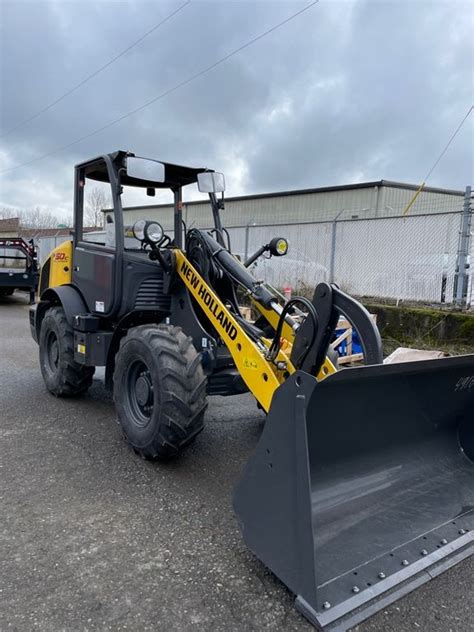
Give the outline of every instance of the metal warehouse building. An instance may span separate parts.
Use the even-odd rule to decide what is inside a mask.
[[[400,216],[419,187],[415,185],[381,180],[373,182],[251,195],[226,198],[226,208],[223,218],[225,227],[243,227],[249,225],[269,225],[294,223],[331,221],[335,220]],[[459,212],[462,207],[464,192],[440,188],[426,187],[417,198],[410,210],[410,216],[425,214]],[[130,224],[142,217],[159,221],[166,230],[172,227],[172,204],[146,205],[124,208],[124,222]],[[203,228],[212,226],[212,218],[207,198],[202,201],[184,202],[183,217],[188,226],[193,224]]]

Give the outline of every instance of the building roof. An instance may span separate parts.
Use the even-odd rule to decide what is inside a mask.
[[[19,218],[8,218],[6,219],[0,219],[0,233],[9,232],[18,232],[20,223]]]
[[[19,231],[22,237],[38,239],[38,238],[43,237],[69,236],[71,234],[72,228],[68,227],[64,228],[25,228],[21,227]]]
[[[71,227],[59,228],[24,228],[20,227],[19,232],[22,237],[29,239],[33,238],[34,240],[44,237],[49,237],[70,236],[73,232],[74,229]],[[82,232],[89,232],[103,229],[95,227],[84,227]]]
[[[231,197],[226,197],[226,202],[234,202],[279,197],[313,194],[343,191],[347,190],[362,189],[378,187],[385,187],[416,191],[418,190],[420,185],[386,180],[382,180],[376,181],[342,185],[302,189],[290,190]],[[464,197],[464,191],[425,186],[423,192],[437,193],[459,197]],[[170,207],[173,203],[161,203],[163,204],[150,205],[149,208],[161,208]],[[201,204],[207,200],[195,200],[184,203],[188,205]],[[128,206],[123,209],[128,210],[142,209],[144,206]],[[110,212],[112,209],[103,209],[103,212]]]

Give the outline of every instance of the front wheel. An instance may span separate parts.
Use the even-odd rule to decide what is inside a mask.
[[[206,404],[206,380],[201,363],[201,358],[192,343],[192,339],[184,334],[180,327],[161,324],[139,326],[131,329],[122,340],[116,359],[114,375],[114,399],[120,425],[127,440],[138,454],[146,458],[165,459],[176,455],[197,436],[203,428],[203,421]]]
[[[49,391],[57,397],[72,396],[84,393],[92,384],[95,368],[78,364],[74,359],[74,332],[66,318],[63,308],[59,306],[55,306],[48,309],[42,321],[39,339],[39,349],[40,367],[45,384]]]

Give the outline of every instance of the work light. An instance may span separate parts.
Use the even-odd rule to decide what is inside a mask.
[[[270,241],[269,246],[269,250],[272,255],[277,256],[282,256],[287,254],[288,248],[288,241],[284,238],[275,238]]]
[[[142,219],[140,219],[135,222],[133,226],[133,234],[136,239],[140,241],[144,241],[145,237],[145,232],[146,220]]]
[[[145,236],[145,240],[152,244],[156,244],[160,242],[163,237],[163,228],[159,223],[155,222],[147,222],[145,226],[144,232]]]

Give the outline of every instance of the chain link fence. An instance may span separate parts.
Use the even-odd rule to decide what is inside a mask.
[[[295,292],[314,287],[319,281],[334,282],[352,295],[399,301],[412,301],[433,304],[452,304],[456,302],[465,306],[474,306],[474,286],[470,264],[474,259],[474,243],[470,231],[466,238],[466,205],[461,199],[456,203],[460,206],[449,212],[436,212],[430,199],[429,213],[404,216],[376,217],[373,210],[357,211],[357,217],[352,218],[350,210],[345,209],[335,214],[333,221],[266,224],[249,223],[245,226],[228,227],[233,252],[245,259],[274,236],[286,237],[290,244],[288,255],[281,258],[259,259],[252,269],[255,275],[279,288],[289,287]],[[472,218],[473,206],[469,191],[468,212]],[[457,289],[459,283],[463,284],[460,302]],[[461,247],[468,250],[463,253]]]

